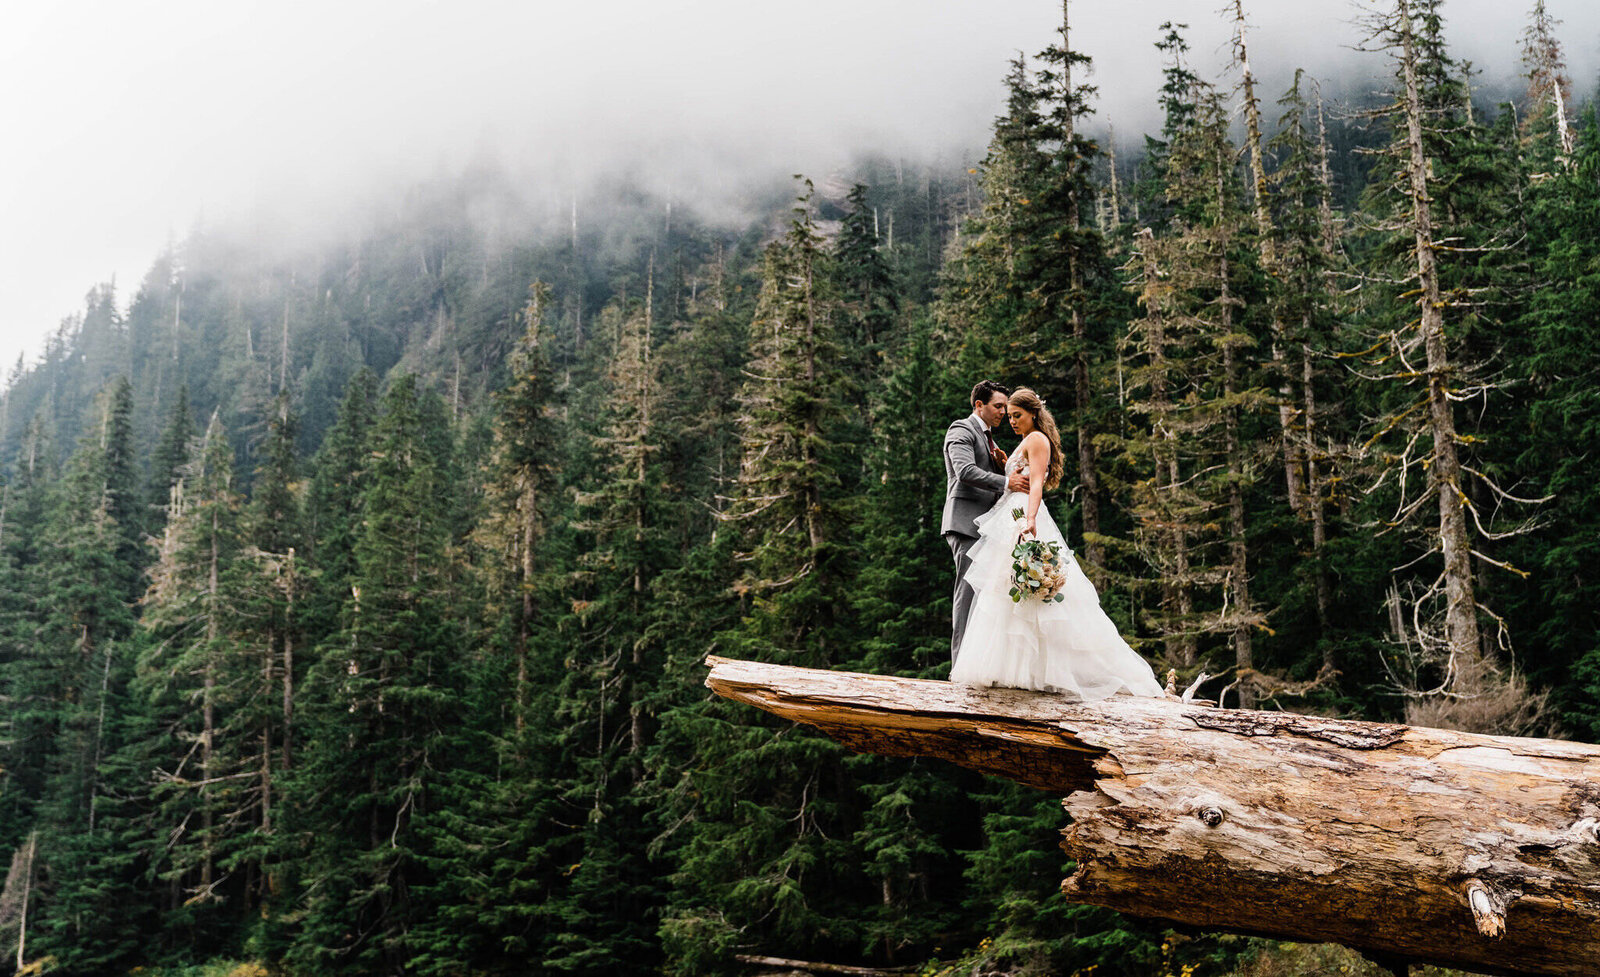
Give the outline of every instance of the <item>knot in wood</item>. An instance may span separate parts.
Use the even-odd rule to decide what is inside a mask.
[[[1219,808],[1213,807],[1206,807],[1199,810],[1196,815],[1202,823],[1209,827],[1214,828],[1221,824],[1224,819],[1224,814]]]
[[[1497,939],[1503,936],[1505,931],[1505,915],[1506,909],[1504,903],[1488,886],[1478,879],[1470,879],[1465,888],[1466,900],[1479,933],[1488,938]]]

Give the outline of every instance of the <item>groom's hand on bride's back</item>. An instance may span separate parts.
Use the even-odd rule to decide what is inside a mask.
[[[1027,474],[1019,472],[1011,474],[1008,478],[1008,490],[1016,492],[1026,492],[1029,488],[1029,479]]]

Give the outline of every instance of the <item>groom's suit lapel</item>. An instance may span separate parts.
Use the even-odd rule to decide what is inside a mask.
[[[992,471],[997,470],[994,462],[988,451],[988,440],[984,426],[974,413],[967,417],[969,429],[973,430],[977,437],[977,454],[984,459],[988,468]]]

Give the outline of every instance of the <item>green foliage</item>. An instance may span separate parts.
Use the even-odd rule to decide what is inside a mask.
[[[1600,434],[1600,398],[1595,381],[1600,374],[1600,363],[1582,325],[1600,311],[1600,248],[1585,230],[1600,214],[1600,129],[1592,109],[1584,118],[1570,170],[1530,187],[1530,226],[1537,279],[1545,285],[1535,292],[1519,330],[1529,335],[1531,349],[1526,368],[1533,396],[1522,453],[1515,461],[1516,470],[1541,473],[1531,490],[1547,497],[1550,525],[1564,527],[1561,533],[1539,533],[1519,548],[1518,563],[1539,568],[1514,595],[1533,632],[1519,644],[1530,668],[1556,688],[1564,726],[1588,741],[1600,737],[1600,713],[1593,707],[1600,688],[1600,647],[1596,640],[1591,568],[1600,557],[1595,526],[1600,501],[1590,467],[1570,448]]]

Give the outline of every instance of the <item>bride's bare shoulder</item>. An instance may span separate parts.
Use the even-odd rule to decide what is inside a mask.
[[[1038,444],[1048,445],[1048,439],[1040,430],[1035,430],[1028,433],[1022,440],[1019,447],[1026,448]]]

